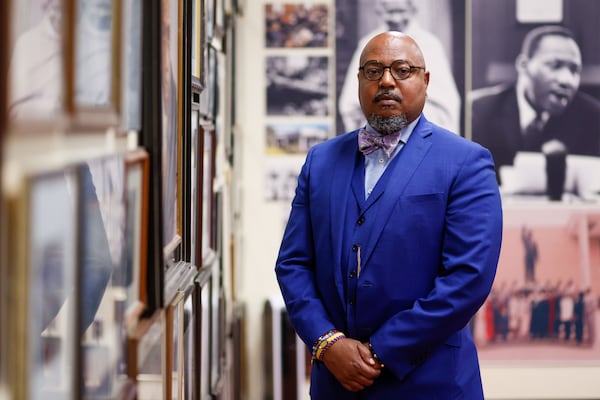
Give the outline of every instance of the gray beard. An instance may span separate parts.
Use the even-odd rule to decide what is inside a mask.
[[[396,116],[388,117],[383,117],[373,114],[371,114],[368,119],[369,125],[373,128],[378,132],[384,135],[392,134],[400,130],[408,125],[407,117],[404,114]]]

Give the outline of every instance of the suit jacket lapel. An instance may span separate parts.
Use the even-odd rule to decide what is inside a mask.
[[[396,157],[398,158],[392,167],[391,173],[384,192],[382,191],[378,194],[382,197],[378,200],[376,220],[373,230],[365,247],[365,253],[362,253],[362,262],[363,268],[366,267],[384,227],[388,222],[388,217],[398,201],[400,196],[422,161],[431,145],[431,142],[425,139],[432,133],[432,127],[425,117],[421,115],[421,119],[415,128],[408,142],[404,146]]]

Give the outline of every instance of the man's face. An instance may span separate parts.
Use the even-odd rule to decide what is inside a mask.
[[[382,133],[388,133],[373,124],[374,120],[383,121],[402,116],[406,116],[406,122],[410,123],[419,116],[424,106],[429,78],[429,73],[419,69],[414,69],[409,77],[403,80],[397,80],[392,77],[389,69],[385,69],[382,77],[375,81],[367,80],[360,70],[358,74],[359,84],[359,100],[365,117],[373,127]],[[415,66],[423,66],[424,62],[421,55],[413,41],[409,37],[381,34],[368,43],[361,57],[361,67],[368,61],[377,61],[387,67],[397,60],[404,60],[409,64]]]
[[[537,111],[546,111],[553,115],[561,113],[571,101],[579,87],[581,76],[582,61],[580,49],[572,39],[556,35],[550,35],[543,37],[537,50],[523,66],[521,72],[526,79],[525,95]]]
[[[413,17],[416,11],[412,0],[379,0],[378,7],[378,13],[388,26],[388,30],[399,31],[404,31]]]

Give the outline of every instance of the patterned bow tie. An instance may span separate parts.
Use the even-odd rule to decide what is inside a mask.
[[[358,140],[359,149],[364,155],[368,155],[378,149],[382,149],[389,158],[400,141],[400,131],[393,134],[383,136],[379,136],[366,130],[363,128],[359,131]]]

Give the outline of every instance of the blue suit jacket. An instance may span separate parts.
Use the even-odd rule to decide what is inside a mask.
[[[422,115],[410,138],[383,175],[389,174],[385,188],[378,183],[367,204],[359,209],[357,221],[346,216],[358,201],[357,193],[363,193],[353,180],[355,169],[361,166],[363,159],[357,148],[357,131],[350,132],[312,147],[300,174],[288,224],[285,231],[275,269],[290,318],[299,335],[309,347],[327,330],[338,329],[359,340],[369,341],[386,367],[374,385],[356,394],[345,391],[322,362],[314,362],[311,375],[311,394],[313,399],[483,399],[476,349],[466,324],[482,304],[490,291],[495,274],[501,243],[502,221],[501,203],[491,155],[486,149],[427,121]],[[351,262],[344,266],[343,254],[352,254],[355,236],[360,238],[362,269],[358,278]],[[348,230],[359,232],[358,236],[347,235]]]

